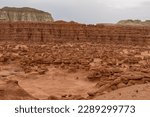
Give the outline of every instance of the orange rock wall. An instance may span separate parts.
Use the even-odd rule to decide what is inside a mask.
[[[150,43],[150,27],[148,26],[137,26],[109,25],[100,24],[98,25],[88,25],[73,23],[27,23],[23,22],[7,23],[1,22],[0,25],[0,40],[15,40],[20,41],[18,40],[25,41],[43,41],[45,42],[53,40],[69,40],[71,41],[73,40],[80,41],[78,40],[87,41],[87,40],[94,41],[108,42],[127,43],[139,44],[144,43]]]

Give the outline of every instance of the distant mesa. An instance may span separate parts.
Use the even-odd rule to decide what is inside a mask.
[[[52,22],[54,21],[52,15],[50,13],[39,10],[33,8],[25,7],[21,8],[9,7],[5,7],[1,9],[0,10],[0,21],[5,21],[3,22],[8,21],[15,22],[19,21],[28,22]]]
[[[57,20],[53,23],[58,24],[80,24],[78,22],[72,21],[66,22],[68,21],[59,20]]]
[[[150,25],[150,20],[140,21],[142,20],[135,20],[129,19],[127,20],[121,20],[116,24],[129,25]]]

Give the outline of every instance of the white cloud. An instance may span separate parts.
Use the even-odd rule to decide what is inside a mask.
[[[109,7],[122,9],[127,8],[131,8],[140,6],[143,2],[150,1],[148,0],[99,0],[99,3],[103,3]]]

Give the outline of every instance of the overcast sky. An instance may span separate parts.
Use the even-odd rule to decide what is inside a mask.
[[[125,19],[135,19],[146,20],[150,19],[150,0],[0,0],[0,6],[1,8],[5,6],[16,7],[31,7],[46,11],[51,13],[54,19],[57,20],[75,21],[82,23],[114,23],[120,20]]]

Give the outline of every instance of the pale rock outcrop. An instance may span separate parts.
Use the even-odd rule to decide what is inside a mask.
[[[9,21],[13,22],[20,21],[37,22],[52,22],[53,20],[53,19],[50,13],[45,12],[40,10],[35,9],[26,7],[21,8],[9,7],[5,7],[1,9],[0,10],[0,21]]]

